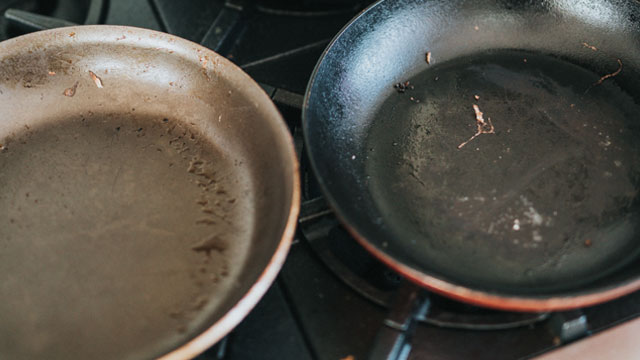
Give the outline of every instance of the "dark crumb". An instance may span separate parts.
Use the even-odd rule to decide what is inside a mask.
[[[592,241],[590,239],[586,239],[584,242],[584,244],[586,247],[590,247],[592,245]]]
[[[167,122],[169,121],[168,118],[164,118],[162,121],[166,123]]]
[[[414,86],[410,85],[410,81],[406,81],[404,82],[400,82],[394,85],[394,87],[398,92],[399,93],[403,93],[408,89],[413,89],[413,87]]]
[[[121,127],[119,125],[117,128],[116,126],[116,131],[120,131]]]
[[[143,129],[144,128],[141,128],[137,129],[137,132],[141,132]]]

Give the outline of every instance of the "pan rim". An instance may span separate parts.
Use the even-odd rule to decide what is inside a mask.
[[[521,296],[498,292],[492,292],[458,284],[438,276],[415,269],[403,263],[383,249],[370,242],[357,227],[350,224],[349,217],[332,194],[326,181],[320,174],[318,163],[311,146],[307,146],[306,150],[312,170],[327,202],[340,222],[355,240],[376,258],[411,281],[431,291],[459,301],[479,306],[510,311],[533,312],[559,311],[589,306],[612,300],[631,293],[640,289],[640,278],[623,281],[598,287],[586,292],[572,294],[566,293],[547,295],[541,295]],[[313,89],[321,67],[329,53],[343,35],[355,23],[386,0],[377,0],[352,18],[335,36],[323,51],[316,64],[306,87],[302,111],[302,123],[304,139],[306,144],[310,144],[309,123],[309,104]]]
[[[285,146],[284,155],[289,158],[290,170],[285,176],[291,180],[291,191],[285,194],[290,197],[287,218],[276,248],[267,265],[251,286],[233,306],[221,317],[196,336],[161,355],[155,358],[165,360],[175,360],[190,359],[205,351],[224,337],[242,321],[261,299],[275,280],[283,265],[291,246],[296,229],[301,197],[299,165],[292,136],[281,113],[261,86],[238,66],[223,56],[199,44],[183,38],[160,31],[131,26],[113,25],[79,25],[45,30],[27,34],[6,40],[0,43],[0,48],[10,48],[30,43],[32,38],[40,37],[45,33],[56,39],[62,38],[67,39],[75,38],[85,35],[91,36],[97,32],[104,37],[106,33],[117,37],[125,34],[160,42],[168,48],[175,51],[175,56],[187,54],[187,49],[191,49],[220,63],[235,77],[246,83],[249,90],[257,96],[256,100],[274,117],[274,130],[282,139]],[[124,44],[132,40],[122,37]]]

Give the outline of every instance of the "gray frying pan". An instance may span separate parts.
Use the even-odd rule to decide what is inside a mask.
[[[255,82],[230,62],[197,44],[163,33],[127,27],[107,26],[80,26],[40,32],[0,42],[0,358],[7,359],[188,359],[202,352],[230,331],[253,307],[271,284],[283,263],[293,235],[299,205],[298,166],[289,132],[274,104]]]
[[[591,305],[640,289],[640,211],[638,199],[640,180],[640,4],[637,0],[544,1],[474,0],[386,0],[377,2],[349,23],[326,49],[309,84],[303,111],[304,132],[309,157],[330,204],[357,240],[379,259],[420,285],[453,298],[493,308],[533,311],[556,310]]]

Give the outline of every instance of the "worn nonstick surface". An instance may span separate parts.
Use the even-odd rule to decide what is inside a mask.
[[[165,34],[123,27],[76,27],[38,33],[0,43],[0,277],[0,357],[15,359],[106,359],[151,358],[166,354],[170,358],[190,358],[211,345],[242,319],[274,279],[290,244],[298,201],[296,162],[288,132],[277,110],[255,82],[230,63],[198,45]]]
[[[378,2],[349,24],[326,51],[309,86],[304,111],[305,133],[311,160],[332,205],[361,243],[384,261],[422,285],[460,299],[494,307],[524,310],[546,310],[582,306],[611,298],[640,287],[638,267],[639,216],[637,198],[640,175],[640,148],[638,141],[640,38],[638,23],[640,5],[631,1],[562,2],[527,3],[506,1],[412,1],[392,0]],[[478,131],[474,104],[484,113],[484,133],[465,143]]]

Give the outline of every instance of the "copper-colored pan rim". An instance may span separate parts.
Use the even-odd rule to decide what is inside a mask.
[[[194,338],[158,358],[164,360],[175,360],[190,359],[198,355],[210,347],[221,339],[243,320],[246,315],[253,309],[272,284],[283,265],[292,242],[296,227],[300,206],[300,189],[299,166],[292,137],[281,114],[268,96],[256,82],[240,68],[222,56],[203,46],[185,39],[158,31],[128,26],[106,25],[87,25],[61,28],[46,31],[55,37],[68,38],[68,34],[79,35],[98,29],[104,31],[111,31],[115,34],[133,34],[162,41],[169,41],[171,49],[182,48],[191,48],[218,59],[239,76],[261,97],[264,103],[272,108],[267,110],[277,116],[277,132],[281,134],[287,148],[288,160],[291,165],[291,173],[286,175],[292,179],[292,187],[291,198],[287,221],[276,249],[268,264],[256,281],[235,305],[228,312],[209,327]],[[21,36],[22,40],[10,39],[5,41],[5,46],[14,46],[14,41],[24,41],[24,37],[39,36],[45,31]]]
[[[453,299],[474,305],[502,310],[529,312],[535,312],[558,311],[590,306],[615,299],[640,289],[640,279],[636,279],[623,285],[617,286],[610,289],[596,292],[572,296],[524,297],[495,294],[458,285],[424,273],[414,269],[394,259],[370,243],[349,225],[343,222],[350,234],[368,251],[385,264],[411,281],[429,290]]]

